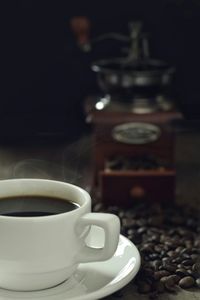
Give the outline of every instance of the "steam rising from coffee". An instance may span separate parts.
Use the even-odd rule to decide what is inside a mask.
[[[12,171],[11,178],[37,178],[46,179],[59,180],[67,182],[81,186],[87,189],[87,182],[89,179],[88,177],[90,172],[88,172],[91,167],[91,153],[93,146],[90,139],[86,136],[81,139],[80,140],[66,146],[58,146],[58,151],[51,157],[45,157],[45,154],[40,156],[36,155],[19,161],[12,166]]]

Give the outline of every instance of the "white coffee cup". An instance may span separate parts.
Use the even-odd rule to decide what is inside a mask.
[[[72,201],[78,204],[77,209],[63,213],[59,213],[54,215],[34,217],[24,217],[0,215],[0,287],[12,290],[25,291],[38,290],[52,287],[68,279],[75,271],[79,263],[107,260],[113,255],[117,247],[119,238],[120,224],[118,217],[112,214],[96,213],[91,213],[91,199],[88,193],[84,190],[74,185],[58,181],[39,179],[11,179],[0,181],[0,200],[11,197],[34,196],[45,196],[58,198],[68,201]],[[91,225],[95,225],[103,228],[105,235],[104,247],[98,249],[87,246],[85,239],[89,233]]]

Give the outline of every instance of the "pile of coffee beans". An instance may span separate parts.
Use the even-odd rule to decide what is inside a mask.
[[[138,292],[144,294],[149,294],[150,298],[156,298],[158,294],[166,292],[175,293],[182,289],[188,289],[193,287],[200,288],[200,230],[199,211],[187,206],[156,204],[142,202],[138,203],[136,201],[130,209],[124,209],[114,206],[105,208],[100,202],[94,206],[94,211],[105,211],[118,215],[121,221],[121,233],[132,241],[137,247],[140,253],[142,262],[140,270],[133,282],[136,287]]]
[[[105,168],[108,172],[108,170],[112,171],[117,170],[135,170],[139,171],[142,170],[158,170],[162,171],[166,169],[169,169],[170,167],[169,163],[166,162],[160,159],[156,158],[152,156],[148,156],[146,155],[147,156],[135,157],[130,157],[118,156],[112,157],[108,159],[107,160],[105,164]]]

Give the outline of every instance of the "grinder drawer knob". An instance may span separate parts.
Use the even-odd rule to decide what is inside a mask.
[[[132,187],[130,191],[130,196],[134,198],[142,198],[144,197],[146,193],[143,187],[139,186],[140,185],[136,185]]]

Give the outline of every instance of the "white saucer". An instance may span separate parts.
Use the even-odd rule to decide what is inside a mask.
[[[75,274],[70,279],[55,287],[41,291],[31,292],[17,292],[0,289],[0,300],[12,300],[16,299],[39,300],[94,300],[103,298],[115,292],[123,287],[131,281],[137,273],[140,267],[140,255],[133,243],[120,234],[119,244],[115,254],[112,258],[104,262],[100,262],[80,264]],[[92,244],[93,246],[98,247],[103,243],[103,239],[102,232],[94,226],[88,244]]]

